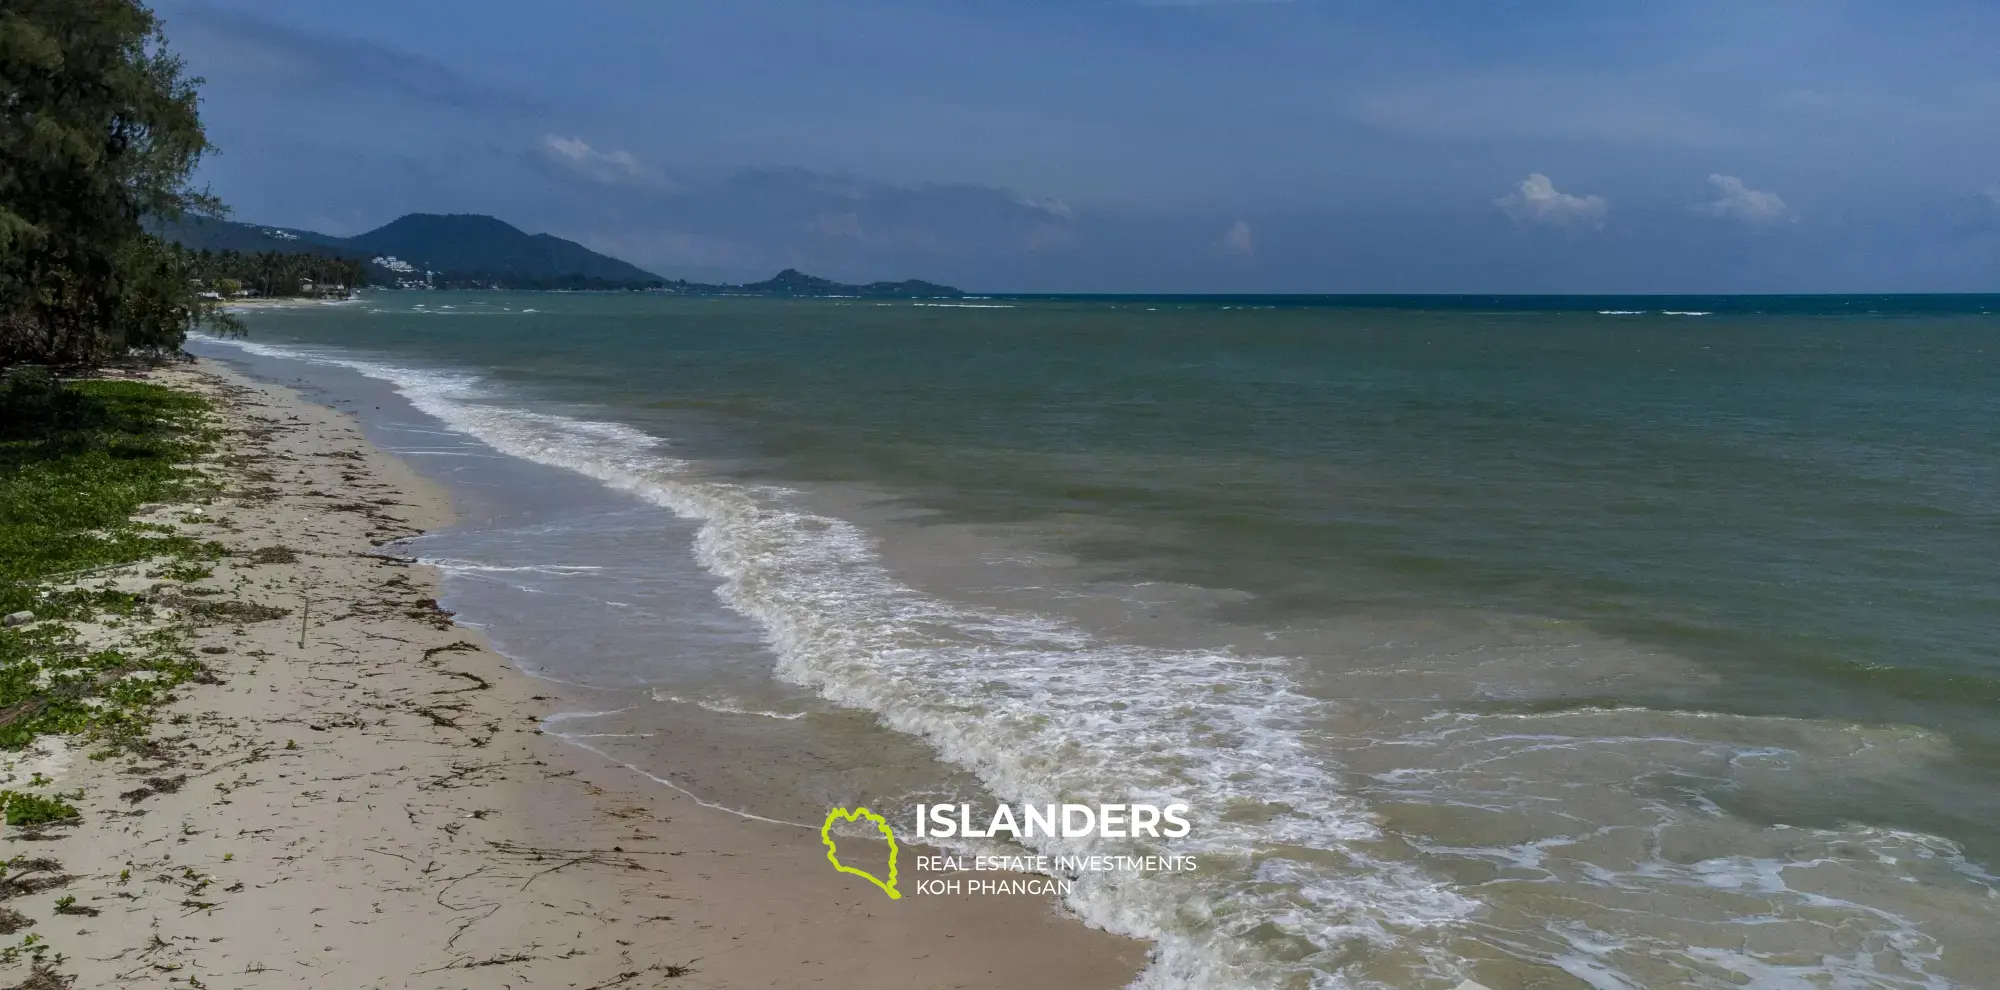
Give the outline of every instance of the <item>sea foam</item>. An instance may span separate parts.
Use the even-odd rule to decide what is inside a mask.
[[[776,654],[775,674],[839,704],[875,712],[886,726],[924,738],[945,760],[970,770],[1000,799],[1016,803],[1186,803],[1195,833],[1181,840],[1036,838],[1034,851],[1052,855],[1197,854],[1207,867],[1195,875],[1085,874],[1072,885],[1067,906],[1093,925],[1157,942],[1152,964],[1135,986],[1179,990],[1272,985],[1303,978],[1315,986],[1345,986],[1332,975],[1343,954],[1395,945],[1402,933],[1457,923],[1478,904],[1404,860],[1376,859],[1356,847],[1383,838],[1376,821],[1309,740],[1326,704],[1299,692],[1287,660],[1215,650],[1163,650],[1107,641],[1054,618],[951,602],[903,585],[881,565],[866,532],[843,520],[803,511],[786,488],[718,482],[664,451],[661,440],[622,424],[571,418],[500,404],[506,398],[473,374],[395,366],[330,352],[232,340],[217,341],[253,354],[337,366],[392,384],[415,408],[505,454],[577,472],[701,522],[694,555],[724,582],[717,591],[730,606],[762,623]]]
[[[1183,841],[1036,838],[1034,851],[1054,855],[1197,854],[1201,872],[1164,875],[1083,874],[1066,903],[1088,922],[1158,943],[1139,986],[1157,990],[1279,986],[1323,988],[1454,983],[1468,954],[1532,961],[1604,990],[1651,985],[1955,988],[1940,974],[1939,919],[1993,913],[1996,881],[1944,839],[1860,826],[1797,830],[1737,820],[1705,801],[1667,801],[1689,774],[1731,781],[1753,793],[1808,766],[1829,766],[1866,777],[1930,759],[1942,741],[1928,734],[1769,718],[1615,708],[1524,714],[1440,713],[1371,738],[1327,739],[1335,707],[1302,692],[1289,659],[1228,651],[1148,648],[1107,639],[1058,618],[949,601],[903,584],[883,566],[869,534],[844,520],[806,511],[785,488],[718,482],[635,428],[506,406],[507,397],[473,374],[397,367],[334,353],[225,341],[252,353],[338,365],[391,383],[420,410],[504,454],[574,471],[699,521],[695,558],[723,581],[717,594],[767,631],[778,676],[921,738],[1010,804],[1189,803],[1196,829]],[[1361,795],[1389,806],[1462,809],[1463,839],[1388,833]],[[1463,890],[1438,880],[1418,863],[1461,863],[1452,874],[1493,877]],[[792,719],[722,698],[674,698],[712,710]],[[1386,984],[1364,962],[1379,952],[1398,956]],[[611,758],[580,732],[570,742]],[[1636,779],[1670,789],[1629,792]]]

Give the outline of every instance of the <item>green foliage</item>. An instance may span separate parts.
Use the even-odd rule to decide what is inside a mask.
[[[204,481],[188,464],[211,442],[201,422],[206,403],[198,396],[152,384],[123,381],[91,381],[62,386],[37,369],[16,369],[0,380],[0,610],[11,612],[36,607],[34,586],[51,575],[165,555],[212,559],[214,552],[199,542],[132,523],[128,518],[144,505],[185,497]]]
[[[190,658],[177,634],[155,634],[137,650],[109,649],[86,653],[67,630],[56,628],[0,637],[0,750],[19,750],[43,734],[87,734],[124,749],[143,739],[152,724],[151,708],[167,699],[173,688],[200,674],[200,665]]]
[[[92,589],[74,588],[43,593],[32,608],[39,619],[70,620],[97,620],[105,617],[126,618],[145,612],[147,608],[146,599],[134,593],[107,589]]]
[[[0,965],[10,966],[18,964],[24,956],[35,960],[34,972],[37,976],[44,972],[40,958],[47,950],[44,939],[39,934],[29,934],[21,942],[0,948]],[[67,986],[67,983],[44,983],[39,986]],[[35,976],[31,976],[28,985],[33,986]]]
[[[73,588],[43,594],[38,586],[55,577],[98,567],[169,557],[160,574],[177,580],[196,579],[208,570],[198,562],[218,558],[220,548],[129,518],[146,505],[190,497],[209,484],[190,465],[214,440],[205,425],[205,399],[154,384],[125,381],[59,382],[39,368],[15,368],[0,379],[0,613],[32,609],[40,619],[73,620],[134,616],[152,607],[140,596],[120,590]],[[18,749],[45,733],[88,733],[123,748],[142,738],[150,725],[150,709],[200,670],[175,631],[156,631],[120,649],[86,649],[72,629],[58,622],[0,629],[0,749]]]
[[[350,290],[365,287],[368,279],[367,266],[359,260],[307,253],[270,251],[254,253],[203,250],[190,255],[190,275],[204,287],[227,297],[241,289],[266,297],[288,297],[306,295],[303,285],[310,283],[314,288],[312,294],[323,294],[333,285]]]
[[[77,820],[80,816],[78,809],[57,798],[50,798],[7,790],[0,790],[0,804],[4,805],[5,824],[14,827],[30,827]]]
[[[190,286],[185,255],[144,230],[142,220],[220,214],[219,202],[190,188],[192,172],[209,147],[198,116],[197,80],[184,76],[182,61],[168,50],[154,13],[137,0],[8,0],[0,9],[0,369],[20,362],[68,366],[99,364],[132,353],[154,356],[175,353],[191,325],[213,314]]]
[[[185,583],[197,581],[212,576],[213,568],[204,564],[188,561],[177,561],[157,570],[148,572],[148,577],[160,577],[168,580]]]

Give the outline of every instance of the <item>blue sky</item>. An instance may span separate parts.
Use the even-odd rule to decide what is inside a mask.
[[[480,212],[578,240],[673,278],[761,278],[786,265],[847,279],[922,277],[985,290],[1253,292],[2000,291],[2000,4],[1978,2],[1523,0],[1034,2],[990,0],[343,0],[158,0],[171,43],[206,80],[205,116],[220,151],[204,174],[242,220],[356,234],[409,211]]]

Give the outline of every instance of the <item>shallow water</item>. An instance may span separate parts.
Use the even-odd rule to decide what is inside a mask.
[[[1577,304],[1567,311],[997,299],[993,309],[622,296],[383,294],[353,306],[253,313],[251,343],[199,345],[272,378],[298,376],[357,403],[378,439],[454,486],[465,521],[412,547],[447,569],[450,604],[583,706],[550,728],[719,805],[806,824],[836,803],[1177,800],[1193,805],[1196,832],[1184,841],[1096,840],[1204,858],[1196,875],[1086,875],[1068,905],[1090,921],[1160,941],[1150,986],[1449,986],[1468,976],[1496,987],[1978,987],[1991,982],[1999,927],[2000,669],[1992,635],[2000,604],[2000,325],[1981,305]]]

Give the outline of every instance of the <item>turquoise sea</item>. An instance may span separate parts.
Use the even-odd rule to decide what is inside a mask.
[[[1093,923],[1157,942],[1144,987],[1534,987],[1970,988],[2000,982],[2000,297],[1438,298],[994,298],[953,301],[683,299],[647,294],[374,293],[348,305],[253,310],[244,342],[198,341],[194,349],[357,410],[378,440],[453,487],[464,519],[410,547],[447,570],[450,604],[576,703],[551,729],[709,802],[777,821],[816,822],[829,804],[1174,800],[1193,806],[1187,840],[1037,840],[1037,851],[1198,854],[1197,874],[1083,876],[1065,907]]]

